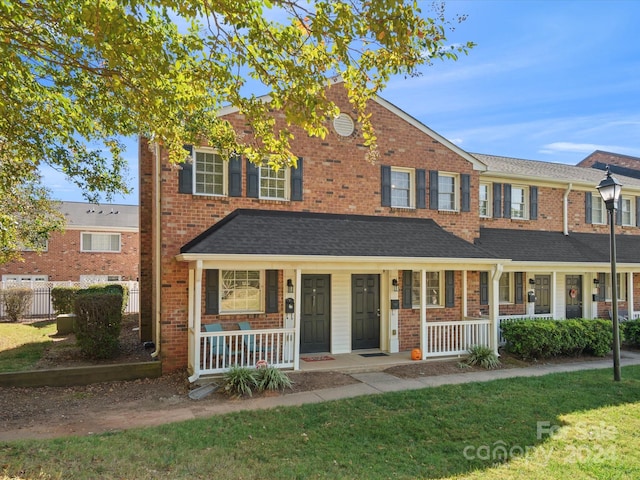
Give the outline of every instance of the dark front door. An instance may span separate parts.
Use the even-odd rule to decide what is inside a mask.
[[[352,349],[367,349],[380,347],[380,320],[379,289],[379,275],[373,275],[359,274],[357,275],[352,275]]]
[[[301,281],[302,289],[301,328],[300,336],[301,334],[300,352],[305,353],[326,352],[330,352],[330,275],[302,275]]]
[[[566,318],[581,318],[583,314],[582,309],[582,275],[566,275]]]
[[[536,297],[534,314],[549,314],[551,310],[551,279],[550,275],[535,275],[535,297]]]

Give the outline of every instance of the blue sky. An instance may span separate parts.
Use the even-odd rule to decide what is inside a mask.
[[[416,78],[394,78],[381,96],[468,152],[574,164],[597,149],[640,157],[640,48],[638,44],[637,23],[640,16],[640,3],[634,0],[530,1],[506,0],[452,0],[445,3],[448,15],[467,14],[468,18],[447,36],[451,42],[474,41],[477,46],[457,61],[435,62],[433,66],[422,68],[423,75]],[[137,157],[137,140],[127,139],[126,157],[129,161],[131,195],[114,197],[113,203],[138,204]],[[81,193],[56,172],[46,172],[46,178],[56,200],[83,201]],[[422,10],[428,13],[430,2],[421,2]]]

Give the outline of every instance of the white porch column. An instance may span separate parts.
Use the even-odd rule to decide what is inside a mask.
[[[496,354],[498,354],[500,321],[499,318],[499,305],[500,301],[499,296],[499,282],[503,269],[503,264],[496,264],[493,269],[491,276],[491,281],[489,284],[489,299],[490,297],[489,314],[492,328],[491,329],[491,346]]]
[[[386,279],[387,281],[387,288],[389,300],[388,306],[385,310],[389,311],[389,326],[388,330],[389,342],[389,353],[398,353],[399,351],[398,320],[399,310],[390,308],[390,302],[393,301],[399,302],[399,293],[397,289],[397,283],[395,289],[392,283],[394,279],[398,282],[398,270],[389,271]]]
[[[188,332],[189,342],[188,363],[192,362],[192,373],[188,381],[193,382],[199,378],[200,374],[201,361],[200,357],[201,327],[201,309],[202,287],[202,260],[195,261],[195,270],[192,262],[189,266],[188,295]]]
[[[627,272],[627,295],[628,303],[627,307],[628,315],[628,319],[631,320],[633,319],[634,304],[633,285],[633,272]]]
[[[295,324],[294,347],[294,370],[300,370],[300,337],[301,307],[301,273],[300,269],[295,269],[295,295],[294,299],[295,311]]]
[[[463,319],[468,317],[468,304],[467,297],[468,293],[467,276],[467,270],[463,270],[462,273],[462,313]]]
[[[420,304],[420,347],[422,354],[422,359],[425,360],[427,356],[427,352],[428,342],[427,333],[426,300],[427,296],[426,277],[426,270],[422,269],[421,272],[421,280],[420,287],[421,285]]]

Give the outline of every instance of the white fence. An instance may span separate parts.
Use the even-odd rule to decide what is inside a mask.
[[[294,344],[295,332],[294,328],[284,329],[244,330],[217,332],[190,332],[190,336],[199,347],[195,352],[196,371],[197,376],[222,373],[228,371],[231,366],[256,367],[259,361],[264,361],[267,365],[279,368],[293,368],[295,351]]]
[[[8,282],[0,282],[0,290],[13,287],[26,287],[31,289],[33,293],[30,305],[25,316],[27,318],[52,318],[55,314],[51,300],[51,290],[56,287],[85,287],[90,285],[78,282],[20,282],[10,281]],[[138,282],[132,281],[127,282],[111,282],[128,286],[129,290],[129,299],[125,311],[126,314],[139,313],[139,286]],[[0,319],[5,319],[4,302],[0,301]]]
[[[457,355],[466,354],[471,347],[475,345],[490,346],[490,321],[487,319],[478,319],[476,320],[453,321],[447,322],[427,322],[426,327],[426,357]]]

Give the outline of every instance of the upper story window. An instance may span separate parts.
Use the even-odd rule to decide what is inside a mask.
[[[220,313],[257,312],[263,312],[262,297],[262,285],[263,285],[261,272],[257,270],[222,270],[220,274],[221,276],[220,301]]]
[[[36,252],[34,251],[47,252],[48,250],[48,241],[49,240],[45,239],[40,242],[37,243],[39,243],[38,248],[32,248],[23,246],[21,247],[21,251],[28,252]]]
[[[456,188],[457,178],[455,175],[443,173],[439,173],[438,178],[438,210],[457,211],[457,186]]]
[[[632,207],[633,203],[633,198],[624,196],[620,200],[620,215],[621,225],[626,226],[630,226],[634,225],[633,211]]]
[[[118,233],[101,233],[83,232],[81,235],[81,252],[120,252],[121,248],[121,235]]]
[[[521,186],[512,186],[511,191],[511,218],[518,219],[528,219],[528,214],[529,210],[528,203],[528,188]]]
[[[195,184],[194,193],[202,195],[225,195],[227,164],[220,155],[211,150],[195,150],[194,156],[195,170],[194,180]]]
[[[290,170],[287,168],[281,168],[276,171],[270,167],[267,163],[265,163],[259,167],[260,199],[288,200],[289,196],[289,192],[288,188],[289,184],[289,174]]]
[[[593,224],[606,224],[606,208],[602,199],[599,195],[592,195],[591,214],[591,219]]]
[[[491,191],[490,184],[486,183],[480,183],[479,192],[479,215],[482,217],[491,217],[491,202],[492,204],[491,195]]]
[[[513,303],[513,299],[512,292],[513,294],[512,281],[512,277],[511,273],[507,272],[502,272],[499,282],[499,299],[500,303]]]
[[[414,171],[410,169],[404,169],[392,167],[391,170],[391,207],[408,208],[412,208],[414,195],[413,192],[413,177]]]

